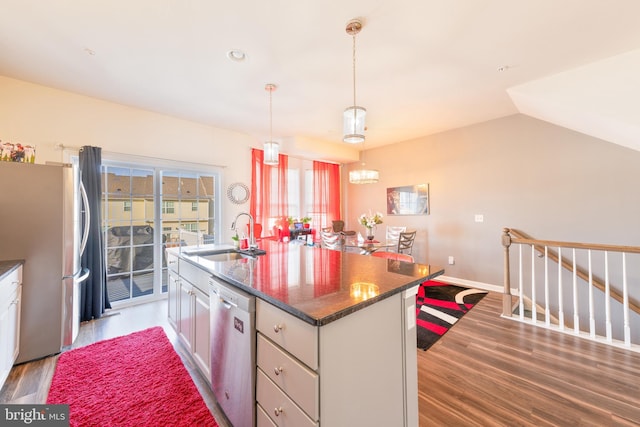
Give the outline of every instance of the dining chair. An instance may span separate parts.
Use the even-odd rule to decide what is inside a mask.
[[[356,234],[356,232],[351,230],[346,230],[345,232],[344,228],[345,224],[343,220],[333,220],[332,223],[333,232],[338,233],[340,233],[346,236],[351,236]]]
[[[389,259],[400,261],[409,262],[413,263],[414,259],[412,255],[385,251],[377,251],[370,254],[374,257],[379,257]]]
[[[386,239],[388,243],[391,242],[398,242],[400,233],[406,231],[406,227],[404,226],[387,226],[386,233]],[[395,249],[397,248],[392,248]]]
[[[415,238],[417,231],[412,231],[410,232],[401,232],[399,235],[397,250],[398,253],[405,253],[411,255],[412,253],[412,248]]]
[[[332,227],[321,228],[320,234],[321,238],[321,246],[324,248],[336,250],[340,250],[341,237],[339,233],[334,233]]]

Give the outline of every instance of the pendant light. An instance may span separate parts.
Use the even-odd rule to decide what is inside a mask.
[[[379,172],[375,170],[366,169],[364,161],[364,149],[365,135],[364,137],[366,109],[362,107],[357,106],[356,99],[356,36],[362,28],[362,22],[357,19],[353,19],[347,23],[346,32],[353,37],[353,105],[344,111],[343,141],[350,143],[363,143],[362,158],[362,165],[361,169],[354,170],[349,172],[349,182],[353,184],[364,184],[377,183],[379,180]]]
[[[353,170],[349,172],[349,182],[352,184],[366,184],[377,183],[379,180],[379,171],[365,168],[364,155],[364,141],[363,146],[361,169]]]
[[[279,143],[273,140],[272,133],[272,94],[278,87],[274,84],[265,84],[265,90],[269,92],[269,104],[270,126],[270,131],[269,140],[263,143],[264,151],[264,158],[263,163],[267,165],[278,165],[279,161]]]
[[[362,28],[361,20],[353,19],[347,23],[346,30],[347,34],[351,35],[353,39],[353,105],[345,110],[343,114],[343,141],[349,143],[357,143],[364,142],[364,136],[366,109],[362,107],[357,106],[356,101],[356,36]]]

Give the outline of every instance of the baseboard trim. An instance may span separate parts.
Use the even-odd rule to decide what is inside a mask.
[[[496,285],[480,282],[457,278],[443,275],[436,277],[435,280],[455,285],[463,286],[464,287],[480,289],[499,293],[503,293],[503,286]]]

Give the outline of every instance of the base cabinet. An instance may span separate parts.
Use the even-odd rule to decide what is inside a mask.
[[[207,381],[210,382],[210,311],[208,289],[208,282],[209,276],[205,271],[198,268],[181,259],[176,259],[176,264],[172,264],[170,255],[168,273],[168,313],[169,321],[176,331],[180,339],[189,351],[195,363]]]
[[[168,320],[172,327],[176,330],[178,329],[178,311],[179,297],[178,299],[179,285],[178,260],[176,256],[167,254],[168,274],[167,278],[168,306]]]
[[[360,426],[395,426],[418,427],[415,307],[415,288],[390,297],[321,327],[314,327],[262,300],[257,299],[256,312],[257,344],[256,393],[258,425],[355,427]]]
[[[20,330],[21,299],[22,291],[22,266],[19,266],[0,281],[0,388],[1,388],[10,372],[19,352]]]

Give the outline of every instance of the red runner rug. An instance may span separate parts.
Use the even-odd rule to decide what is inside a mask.
[[[430,347],[441,337],[465,314],[486,295],[486,291],[461,287],[435,281],[425,281],[419,288],[416,300],[417,346],[425,351]]]
[[[209,426],[214,427],[218,425],[203,400],[185,367],[161,327],[155,327],[128,335],[99,342],[63,353],[59,357],[47,400],[47,404],[70,404],[70,426]]]

